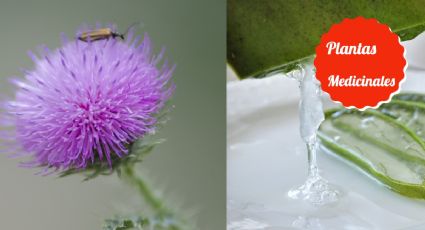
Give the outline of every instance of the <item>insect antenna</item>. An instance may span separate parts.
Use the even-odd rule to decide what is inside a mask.
[[[142,21],[138,21],[140,22],[135,22],[129,25],[126,30],[122,35],[127,35],[130,30],[136,26],[138,26],[143,27],[144,25]]]

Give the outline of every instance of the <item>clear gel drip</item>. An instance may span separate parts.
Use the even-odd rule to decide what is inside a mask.
[[[300,133],[303,140],[306,144],[308,153],[308,176],[306,182],[298,188],[289,191],[288,194],[290,198],[305,200],[313,204],[318,206],[332,203],[338,200],[338,192],[331,187],[328,182],[319,175],[319,171],[316,160],[317,144],[317,131],[324,118],[323,108],[320,96],[321,96],[321,90],[319,82],[316,79],[314,75],[314,71],[312,66],[299,66],[298,68],[290,73],[289,77],[296,79],[299,83],[301,97],[299,111],[300,109]]]

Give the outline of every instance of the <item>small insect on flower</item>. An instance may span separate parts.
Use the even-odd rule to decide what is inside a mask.
[[[87,42],[90,41],[95,41],[105,39],[120,37],[123,41],[124,39],[124,34],[120,34],[112,31],[112,29],[108,28],[99,28],[101,29],[91,30],[93,31],[83,32],[78,38],[79,40]]]
[[[143,38],[143,42],[138,41],[142,38],[134,35],[134,30],[127,31],[125,40],[123,35],[114,33],[115,28],[111,26],[86,29],[77,32],[80,36],[72,40],[64,39],[61,47],[54,51],[42,46],[39,56],[29,53],[35,64],[34,69],[25,72],[25,78],[11,80],[17,87],[14,100],[8,101],[5,108],[8,115],[1,117],[12,125],[11,139],[15,140],[23,153],[32,157],[29,166],[42,166],[59,170],[82,169],[96,162],[106,161],[111,165],[113,159],[125,157],[129,152],[128,147],[137,140],[154,131],[158,122],[158,116],[173,93],[175,87],[171,79],[174,66],[168,65],[167,61],[162,61],[164,49],[157,55],[153,54],[151,41],[146,33]],[[107,39],[121,36],[122,39]]]

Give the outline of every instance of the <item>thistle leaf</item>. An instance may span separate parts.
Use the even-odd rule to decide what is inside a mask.
[[[137,230],[143,230],[143,226],[147,225],[148,224],[148,220],[142,217],[114,217],[116,218],[104,220],[106,221],[105,222],[103,229],[106,230],[132,230],[130,229]]]
[[[186,227],[183,223],[172,216],[162,217],[158,217],[146,218],[139,216],[135,216],[133,217],[117,217],[110,219],[105,220],[105,223],[103,229],[106,230],[142,230],[146,229],[163,230],[186,230],[191,228]]]

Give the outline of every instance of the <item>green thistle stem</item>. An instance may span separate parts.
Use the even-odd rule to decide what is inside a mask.
[[[163,217],[169,213],[168,209],[166,208],[161,200],[155,196],[154,192],[153,192],[142,178],[138,177],[136,173],[135,174],[134,166],[132,165],[125,165],[127,166],[123,167],[123,172],[128,180],[128,182],[135,186],[138,190],[146,202],[155,212],[157,214],[161,217]]]

